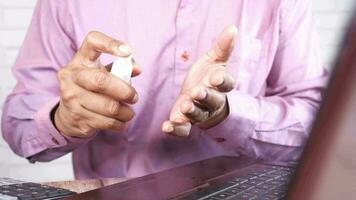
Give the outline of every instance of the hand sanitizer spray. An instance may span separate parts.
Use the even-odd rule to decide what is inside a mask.
[[[116,76],[122,80],[127,81],[125,82],[130,83],[131,78],[133,70],[133,68],[132,55],[131,55],[127,57],[119,57],[114,61],[112,66],[111,73]]]

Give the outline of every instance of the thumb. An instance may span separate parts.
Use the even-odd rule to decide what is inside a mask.
[[[221,32],[214,47],[210,50],[207,54],[211,62],[227,62],[234,47],[235,41],[235,39],[237,35],[237,30],[236,26],[232,25],[226,27],[223,32]]]

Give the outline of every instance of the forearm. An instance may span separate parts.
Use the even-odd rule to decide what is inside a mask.
[[[63,156],[87,141],[82,139],[66,138],[56,130],[51,120],[50,114],[52,110],[58,102],[58,97],[44,97],[39,94],[36,103],[32,101],[32,106],[29,106],[29,98],[23,94],[13,94],[8,97],[4,107],[2,122],[2,132],[5,139],[13,151],[20,156],[27,158],[31,158],[31,161],[49,161],[57,158]],[[35,97],[31,94],[31,98]],[[39,107],[38,111],[35,107]],[[39,106],[41,104],[44,106]]]

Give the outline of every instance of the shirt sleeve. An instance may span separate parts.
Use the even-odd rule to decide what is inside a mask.
[[[322,98],[322,93],[325,88],[328,77],[328,72],[322,65],[319,53],[318,39],[313,27],[312,15],[310,1],[306,0],[285,0],[282,4],[280,16],[280,24],[279,43],[272,68],[267,79],[267,88],[264,96],[257,97],[235,90],[228,94],[228,98],[230,109],[230,115],[224,122],[210,130],[206,131],[214,138],[224,138],[227,140],[221,144],[235,152],[237,151],[264,159],[282,160],[281,161],[298,159],[305,142]]]
[[[71,22],[69,13],[65,1],[59,3],[55,3],[51,0],[38,0],[35,10],[32,21],[13,69],[13,73],[17,80],[17,84],[12,93],[8,96],[4,106],[2,121],[2,131],[4,138],[8,143],[14,152],[21,156],[28,158],[32,161],[49,161],[68,153],[81,144],[88,141],[65,137],[56,130],[51,120],[51,112],[57,105],[59,101],[59,83],[57,77],[57,71],[68,63],[73,56],[76,48],[73,41],[73,35],[72,25],[60,22]]]

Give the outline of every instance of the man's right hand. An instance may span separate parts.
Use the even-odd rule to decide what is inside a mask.
[[[54,123],[58,130],[64,135],[72,137],[88,138],[95,134],[97,130],[122,130],[127,122],[131,120],[134,116],[134,112],[128,104],[133,104],[137,102],[138,96],[135,90],[131,85],[109,73],[105,68],[100,68],[97,63],[99,56],[103,53],[110,54],[119,57],[128,57],[132,52],[132,48],[128,45],[98,32],[91,32],[86,37],[81,47],[70,63],[58,72],[61,93],[59,106],[57,108],[54,115]],[[139,75],[140,70],[136,65],[133,72],[133,76]]]

